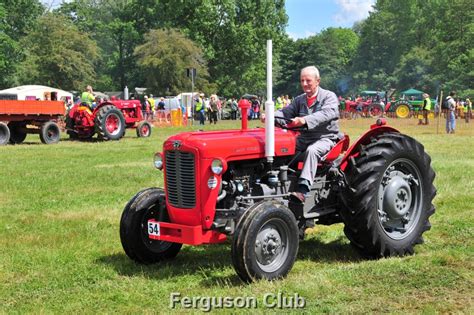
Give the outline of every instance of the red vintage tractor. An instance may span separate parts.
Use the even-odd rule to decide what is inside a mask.
[[[433,183],[435,174],[430,165],[430,159],[420,142],[386,125],[385,119],[380,119],[349,148],[349,137],[345,136],[322,160],[312,189],[304,204],[293,202],[289,193],[295,188],[302,164],[302,155],[295,152],[296,138],[301,131],[275,128],[275,155],[271,163],[265,156],[265,128],[246,129],[247,105],[245,100],[238,103],[242,110],[242,129],[238,130],[182,133],[168,138],[164,143],[162,152],[155,155],[155,167],[164,172],[165,188],[149,188],[139,192],[129,201],[123,212],[120,225],[121,242],[127,255],[137,262],[148,264],[174,258],[184,244],[195,245],[224,242],[228,237],[232,239],[232,262],[239,276],[245,281],[282,278],[290,271],[297,255],[299,240],[303,238],[306,229],[317,224],[345,223],[344,232],[354,246],[364,255],[376,258],[412,254],[414,245],[422,243],[422,234],[430,228],[429,218],[435,211],[432,201],[436,192]]]
[[[351,242],[363,255],[376,258],[414,254],[414,246],[423,242],[422,234],[430,228],[429,218],[435,211],[432,201],[436,193],[433,183],[435,174],[430,165],[431,159],[419,142],[387,125],[382,118],[349,147],[349,136],[344,136],[321,160],[314,183],[304,203],[291,197],[290,192],[294,191],[302,168],[303,153],[296,151],[296,138],[303,130],[288,130],[283,123],[275,128],[274,121],[273,102],[266,101],[266,128],[247,129],[247,113],[251,103],[244,97],[239,103],[242,113],[242,128],[238,130],[181,133],[168,138],[163,145],[163,151],[155,154],[154,166],[164,172],[164,188],[148,188],[137,193],[125,206],[120,223],[120,237],[125,253],[136,262],[147,264],[156,263],[176,257],[183,244],[195,245],[221,243],[230,237],[232,264],[241,279],[248,282],[259,279],[273,280],[286,276],[293,266],[298,252],[299,240],[304,238],[305,230],[317,224],[327,225],[340,222],[344,223],[344,232]],[[267,62],[267,99],[271,101],[271,57]],[[267,48],[271,54],[271,42],[267,42]]]
[[[75,104],[66,115],[66,129],[71,139],[91,139],[96,133],[100,139],[108,140],[118,140],[124,136],[126,128],[135,128],[138,137],[149,137],[151,134],[151,124],[143,119],[139,100],[111,100],[100,103],[96,108],[92,109],[86,104]]]

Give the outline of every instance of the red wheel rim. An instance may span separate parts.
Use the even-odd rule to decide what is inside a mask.
[[[380,108],[376,107],[377,108],[372,108],[371,113],[373,116],[377,116],[381,114],[381,112]]]
[[[109,134],[114,135],[118,133],[120,129],[121,125],[121,124],[120,120],[118,116],[114,114],[109,114],[106,119],[105,124],[106,129]]]
[[[150,129],[148,125],[146,124],[144,125],[143,125],[141,129],[142,133],[143,136],[147,137],[149,135],[150,131]]]

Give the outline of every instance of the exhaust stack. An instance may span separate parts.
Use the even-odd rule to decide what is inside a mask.
[[[265,155],[269,164],[273,162],[275,142],[274,125],[274,103],[272,99],[272,40],[267,40],[267,78],[267,99],[265,103]]]

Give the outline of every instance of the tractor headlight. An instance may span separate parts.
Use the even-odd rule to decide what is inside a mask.
[[[160,171],[163,167],[163,161],[161,153],[160,154],[159,152],[154,155],[154,164],[155,168],[159,169]]]
[[[211,167],[212,172],[217,175],[221,174],[223,170],[223,165],[222,161],[218,159],[214,159],[212,162]]]

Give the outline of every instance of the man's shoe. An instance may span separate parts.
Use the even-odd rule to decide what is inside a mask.
[[[301,203],[304,203],[306,198],[304,193],[298,192],[293,192],[290,194],[290,198],[294,200],[293,201]]]

